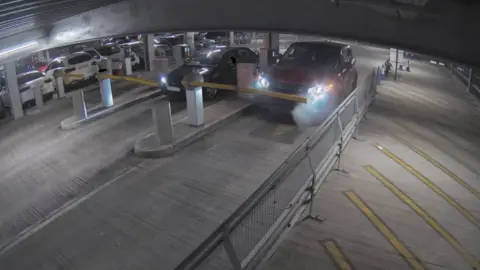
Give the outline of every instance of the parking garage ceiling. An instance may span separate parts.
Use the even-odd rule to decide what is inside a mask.
[[[45,26],[51,26],[53,23],[80,13],[118,2],[121,2],[117,0],[33,0],[9,0],[0,2],[0,38],[6,37],[26,31]]]
[[[476,52],[480,46],[480,27],[479,7],[478,1],[466,0],[298,0],[294,1],[256,0],[131,0],[127,1],[111,0],[11,0],[0,4],[0,50],[30,40],[43,40],[39,49],[103,37],[151,32],[193,30],[239,30],[293,32],[348,38],[440,55],[445,57],[480,66],[480,55]]]

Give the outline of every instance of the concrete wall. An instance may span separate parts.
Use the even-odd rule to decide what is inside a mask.
[[[416,21],[398,19],[381,13],[367,6],[352,4],[341,4],[338,8],[327,0],[297,0],[290,3],[271,0],[179,0],[175,1],[165,0],[139,0],[131,3],[125,2],[97,9],[56,23],[51,29],[48,46],[56,46],[63,43],[116,35],[166,31],[205,30],[245,30],[291,32],[314,34],[367,41],[373,43],[436,55],[466,63],[480,66],[480,55],[477,50],[480,46],[480,15],[480,9],[476,6],[467,8],[448,0],[436,0],[442,5],[437,5],[437,10],[441,15],[434,20]]]

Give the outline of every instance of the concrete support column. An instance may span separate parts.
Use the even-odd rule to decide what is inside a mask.
[[[39,86],[32,89],[34,93],[35,104],[37,109],[39,109],[43,108],[44,104],[43,99],[43,92],[40,86]]]
[[[85,102],[84,98],[84,94],[83,91],[79,90],[80,91],[74,91],[72,95],[72,101],[74,110],[74,114],[77,118],[78,119],[85,119],[87,116],[87,111]]]
[[[250,63],[238,63],[236,68],[237,74],[237,84],[238,88],[253,88],[253,85],[255,81],[256,71],[256,64]],[[249,94],[238,91],[238,96],[242,98],[249,98],[250,96]]]
[[[102,103],[104,107],[109,107],[113,106],[113,99],[111,87],[111,80],[109,79],[104,79],[100,78],[99,81],[100,85],[100,89],[101,93]]]
[[[112,75],[113,73],[113,64],[112,59],[108,58],[106,60],[106,72],[108,75]]]
[[[170,102],[168,101],[162,100],[158,102],[155,102],[152,108],[152,116],[154,128],[154,133],[158,138],[161,144],[168,144],[173,143],[174,139],[173,127],[172,123]]]
[[[53,74],[55,81],[55,85],[58,99],[65,97],[64,81],[63,80],[64,71],[60,69],[56,69]]]
[[[14,119],[18,119],[24,116],[24,113],[18,84],[17,79],[16,69],[16,65],[15,61],[11,61],[13,62],[8,62],[4,64],[5,77],[8,91],[9,95],[11,111]]]
[[[280,35],[277,33],[267,33],[269,34],[265,35],[263,42],[263,48],[273,49],[278,51],[280,47],[280,39],[279,41]]]
[[[202,87],[196,86],[191,86],[190,83],[193,82],[203,82],[204,79],[202,75],[196,72],[192,72],[183,78],[184,86],[186,90],[187,105],[188,121],[189,124],[196,127],[200,126],[204,124],[204,117],[203,98]]]
[[[184,63],[184,58],[182,54],[182,50],[183,50],[182,46],[174,46],[172,50],[173,50],[173,54],[174,68],[176,68],[180,66]]]
[[[148,71],[152,71],[153,69],[153,61],[155,58],[154,38],[154,34],[146,34],[148,35],[144,35],[145,55],[144,54],[145,70]]]
[[[235,45],[235,33],[233,32],[229,32],[229,43],[227,43],[231,46]]]
[[[185,44],[187,44],[190,48],[191,53],[192,51],[192,56],[195,50],[195,33],[193,32],[186,32],[185,35]]]
[[[132,58],[128,57],[124,59],[124,65],[125,73],[123,73],[127,76],[132,75],[132,66],[131,59]]]
[[[261,70],[265,70],[269,65],[269,63],[268,62],[270,49],[266,48],[260,48],[259,53],[259,62],[260,68]]]
[[[167,75],[169,70],[169,66],[168,59],[166,58],[156,58],[154,62],[154,71],[157,72],[157,80],[160,86],[166,85],[167,83],[166,75]]]
[[[45,55],[45,51],[38,51],[37,54],[38,59],[41,60],[47,60]]]

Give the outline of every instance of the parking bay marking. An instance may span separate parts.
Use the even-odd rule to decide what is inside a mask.
[[[417,270],[422,270],[426,269],[421,262],[399,239],[395,234],[367,205],[355,192],[351,191],[343,192],[347,197],[371,222],[376,228],[389,242],[393,247],[406,261],[410,265],[412,269]]]
[[[466,189],[476,197],[480,200],[480,191],[471,186],[460,177],[442,164],[412,144],[402,139],[398,138],[395,138],[398,140],[417,154],[445,173],[446,174],[459,184]]]
[[[333,239],[331,240],[320,241],[321,244],[325,250],[325,252],[329,255],[336,265],[339,270],[353,270],[354,268],[344,253],[340,248],[338,244],[337,245]]]
[[[408,171],[433,191],[461,213],[465,218],[478,228],[480,229],[480,223],[475,217],[475,216],[466,209],[452,198],[440,188],[436,185],[433,182],[418,171],[390,151],[384,147],[376,143],[373,145],[379,150]]]
[[[290,125],[278,124],[273,132],[272,136],[279,136],[292,130],[296,128],[295,127],[294,125]]]
[[[451,247],[455,249],[459,255],[463,258],[475,269],[480,266],[479,261],[464,248],[459,241],[455,238],[432,217],[422,208],[407,195],[371,165],[364,166],[364,168],[402,201],[406,204],[413,210],[423,219],[439,234],[449,243]]]

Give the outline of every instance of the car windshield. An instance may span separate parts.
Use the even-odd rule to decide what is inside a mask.
[[[187,64],[192,65],[213,65],[211,66],[217,65],[220,63],[224,50],[220,49],[213,49],[215,50],[211,50],[201,51],[194,56]]]
[[[29,82],[35,80],[44,76],[42,73],[38,72],[31,72],[33,73],[29,73],[19,76],[17,80],[19,86],[20,85],[21,85]]]
[[[337,64],[340,53],[340,49],[338,48],[326,45],[324,46],[296,44],[289,47],[280,60],[278,64],[281,65],[335,65]]]
[[[100,55],[105,56],[109,56],[120,53],[121,51],[121,49],[119,47],[115,46],[102,46],[104,47],[99,47],[97,50]]]

